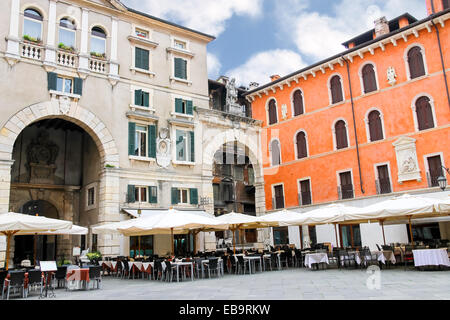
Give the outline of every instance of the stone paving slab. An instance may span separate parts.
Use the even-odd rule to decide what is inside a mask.
[[[222,278],[205,279],[175,283],[152,281],[145,279],[125,280],[104,276],[101,290],[77,291],[56,290],[56,300],[212,300],[360,300],[450,300],[450,271],[441,271],[425,272],[400,269],[394,269],[382,270],[379,274],[380,289],[370,289],[367,285],[367,280],[371,275],[364,270],[336,270],[336,269],[313,271],[306,269],[293,269],[260,273],[249,275],[226,275]],[[38,294],[32,292],[27,299],[31,300],[39,299]]]

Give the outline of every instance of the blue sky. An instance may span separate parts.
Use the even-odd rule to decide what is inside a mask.
[[[374,19],[384,16],[391,19],[408,12],[419,19],[426,17],[425,0],[247,0],[122,0],[123,3],[131,7],[217,37],[217,39],[208,45],[208,63],[209,77],[215,79],[222,75],[236,78],[239,84],[246,85],[253,81],[263,84],[270,81],[269,76],[275,74],[283,76],[345,50],[342,42],[372,28]]]

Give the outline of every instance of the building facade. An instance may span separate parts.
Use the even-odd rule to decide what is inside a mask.
[[[0,68],[2,72],[0,79],[2,113],[0,117],[0,212],[14,211],[68,220],[78,225],[90,227],[123,220],[157,209],[204,210],[212,215],[214,211],[213,172],[214,155],[224,144],[236,141],[247,151],[255,169],[255,179],[260,197],[264,198],[262,167],[259,163],[259,127],[251,121],[228,117],[210,107],[206,59],[207,45],[215,37],[183,27],[124,6],[119,0],[84,0],[6,0],[2,5],[0,29]],[[52,236],[38,237],[37,260],[71,258],[74,245],[100,252],[105,256],[130,255],[136,254],[136,239],[113,235],[93,235],[91,231],[86,237]],[[166,255],[170,250],[170,236],[159,235],[142,239],[146,254]],[[29,237],[15,237],[11,249],[15,264],[33,255],[33,240]],[[215,237],[213,233],[180,239],[181,250],[191,249],[195,240],[198,249],[215,248]],[[6,239],[0,237],[0,262],[5,260]],[[264,201],[261,207],[255,211],[264,212]]]
[[[385,18],[375,21],[375,28],[344,43],[346,51],[284,77],[274,76],[271,82],[248,92],[246,96],[252,103],[253,118],[263,121],[262,146],[266,201],[267,211],[289,208],[308,211],[330,203],[340,202],[356,206],[364,206],[405,193],[418,193],[433,197],[449,196],[438,188],[437,178],[445,174],[443,168],[450,163],[450,101],[449,97],[450,35],[448,1],[427,1],[429,17],[419,21],[407,13],[388,22]],[[381,228],[378,224],[362,224],[353,226],[340,226],[337,244],[333,226],[273,229],[271,242],[277,244],[289,242],[300,247],[311,242],[329,242],[336,246],[369,246],[373,249],[383,242]],[[450,238],[450,222],[431,221],[414,227],[415,239],[443,238]],[[408,242],[409,235],[405,225],[393,225],[386,228],[387,242]]]

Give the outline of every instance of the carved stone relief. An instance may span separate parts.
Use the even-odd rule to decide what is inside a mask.
[[[398,168],[398,180],[400,184],[405,181],[409,181],[416,180],[421,181],[421,174],[418,163],[416,147],[416,139],[406,137],[402,137],[392,144],[395,148]]]
[[[162,128],[160,131],[159,136],[157,139],[157,149],[156,156],[157,164],[161,167],[166,168],[170,165],[171,161],[171,143],[169,135],[169,129],[167,128]]]

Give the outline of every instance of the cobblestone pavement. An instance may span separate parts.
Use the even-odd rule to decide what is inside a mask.
[[[148,279],[123,280],[106,276],[102,279],[102,290],[78,291],[67,291],[63,289],[55,290],[56,298],[51,299],[62,300],[362,300],[397,300],[401,299],[414,300],[450,300],[450,271],[416,271],[412,269],[406,271],[400,267],[380,271],[379,277],[379,289],[372,287],[377,287],[377,281],[373,282],[371,277],[378,277],[367,273],[367,270],[341,270],[333,269],[314,271],[307,269],[293,269],[260,273],[249,275],[231,275],[225,274],[225,277],[173,283],[147,280]],[[39,294],[33,292],[29,295],[28,300],[38,299]]]

